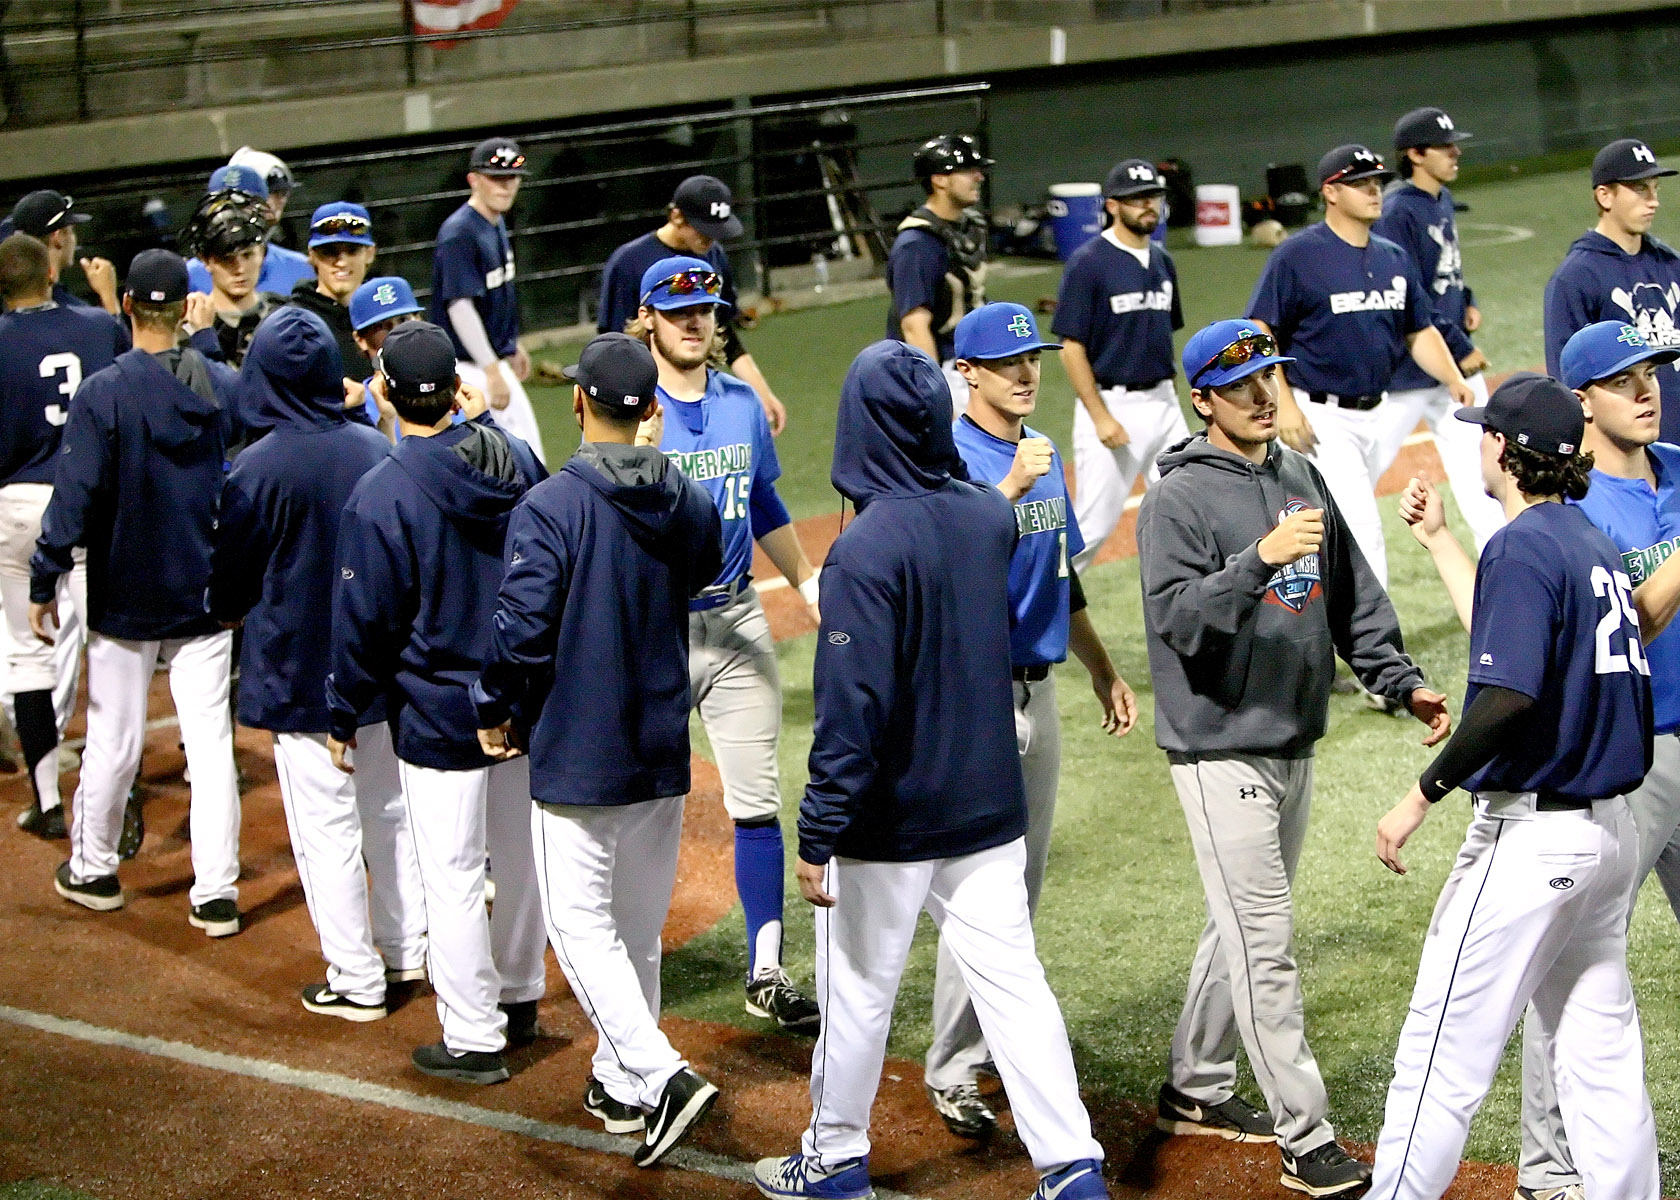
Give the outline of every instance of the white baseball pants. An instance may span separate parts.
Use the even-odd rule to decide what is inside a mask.
[[[1062,1015],[1036,954],[1025,886],[1026,848],[1022,838],[1001,846],[956,858],[900,863],[833,858],[825,874],[825,889],[837,899],[834,907],[816,909],[816,987],[823,1023],[811,1063],[812,1120],[802,1139],[802,1152],[828,1167],[868,1154],[870,1114],[879,1085],[894,1003],[920,912],[926,909],[958,964],[1005,1087],[1020,1136],[1041,1175],[1077,1160],[1103,1157],[1083,1105]]]
[[[1123,426],[1130,440],[1126,445],[1110,450],[1097,436],[1095,424],[1082,403],[1075,402],[1072,440],[1075,474],[1074,513],[1086,548],[1072,560],[1075,569],[1083,572],[1119,523],[1139,474],[1146,472],[1146,484],[1152,485],[1159,476],[1156,463],[1162,452],[1190,435],[1173,380],[1168,378],[1143,391],[1108,388],[1099,393],[1110,414]]]
[[[780,807],[777,747],[781,725],[782,695],[774,643],[765,613],[755,590],[749,587],[732,604],[689,614],[689,670],[693,704],[697,708],[715,756],[723,788],[726,812],[735,822],[777,817]]]
[[[970,396],[969,386],[967,381],[956,368],[952,359],[942,362],[942,371],[951,393],[954,413],[960,414],[965,410]]]
[[[381,722],[359,728],[350,758],[355,773],[347,775],[333,766],[324,733],[275,732],[274,759],[290,838],[306,902],[327,963],[326,982],[334,992],[362,1004],[378,1004],[385,998],[384,968],[408,969],[422,966],[425,959],[425,902],[388,724]]]
[[[680,843],[684,796],[613,806],[534,805],[531,826],[548,934],[560,965],[599,1038],[591,1071],[609,1095],[623,1103],[654,1108],[670,1078],[687,1065],[658,1025],[661,1002],[661,933],[671,901]]]
[[[1480,467],[1481,427],[1458,420],[1453,414],[1459,407],[1444,385],[1425,389],[1395,391],[1388,394],[1389,423],[1383,432],[1378,457],[1383,472],[1393,464],[1406,438],[1412,434],[1420,420],[1427,423],[1459,509],[1473,533],[1478,553],[1505,522],[1503,507],[1486,494]],[[1479,405],[1487,404],[1488,386],[1483,372],[1466,377]]]
[[[87,736],[82,758],[80,784],[73,801],[70,872],[76,883],[116,874],[123,816],[144,745],[148,691],[156,664],[165,663],[191,778],[190,831],[194,881],[188,894],[192,906],[237,897],[240,804],[233,755],[232,719],[228,702],[232,657],[232,633],[225,631],[192,638],[134,642],[93,633],[88,642],[88,679]]]
[[[1025,878],[1029,915],[1035,914],[1045,875],[1055,811],[1061,753],[1060,721],[1053,673],[1042,681],[1013,683],[1017,740],[1026,793],[1028,824],[1025,840]],[[925,1079],[928,1086],[941,1090],[975,1081],[977,1068],[991,1056],[956,958],[941,938],[938,954],[933,999],[933,1038],[925,1059]]]
[[[1376,408],[1362,411],[1309,401],[1305,392],[1295,388],[1294,396],[1318,441],[1310,457],[1324,479],[1358,547],[1385,590],[1388,580],[1385,541],[1373,487],[1392,460],[1384,461],[1385,447],[1398,423],[1393,400],[1386,397]]]
[[[1417,982],[1401,1033],[1369,1195],[1377,1200],[1436,1200],[1455,1177],[1471,1119],[1485,1096],[1518,1018],[1531,1001],[1539,1039],[1549,1051],[1564,1123],[1588,1197],[1653,1200],[1659,1196],[1656,1133],[1644,1080],[1642,1034],[1626,966],[1626,924],[1638,844],[1629,808],[1620,797],[1595,802],[1589,811],[1536,812],[1533,794],[1488,793],[1477,797],[1474,818],[1435,910],[1421,954]]]
[[[545,993],[542,921],[531,847],[529,761],[522,756],[482,768],[450,771],[422,767],[397,760],[425,898],[428,972],[436,997],[444,1045],[453,1053],[502,1051],[506,1044],[506,1017],[497,1005],[539,1000]],[[487,920],[485,891],[487,853],[495,871],[496,901]]]
[[[529,446],[540,462],[546,463],[546,456],[533,407],[523,384],[505,361],[498,361],[497,368],[507,384],[509,392],[508,408],[498,410],[494,408],[489,409],[490,416],[499,427],[523,439]],[[457,360],[457,373],[461,379],[483,391],[486,386],[485,370],[470,361]]]

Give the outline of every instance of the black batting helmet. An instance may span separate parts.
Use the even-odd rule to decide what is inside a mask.
[[[913,157],[913,172],[925,186],[934,175],[951,173],[957,171],[990,168],[995,162],[982,153],[974,137],[967,134],[943,134],[930,139],[917,149]]]

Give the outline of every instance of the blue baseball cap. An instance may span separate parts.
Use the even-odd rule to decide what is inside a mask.
[[[265,199],[269,196],[269,189],[261,174],[249,166],[229,164],[218,168],[210,174],[205,192],[210,193],[226,190],[234,190]]]
[[[690,256],[673,256],[655,262],[643,274],[640,286],[641,304],[659,311],[670,311],[704,305],[716,305],[726,309],[732,306],[722,298],[722,277],[710,262]]]
[[[1060,343],[1043,341],[1031,311],[1019,303],[997,302],[975,309],[962,318],[954,333],[954,358],[971,361],[1000,360],[1034,350],[1061,350]]]
[[[401,277],[378,277],[368,280],[358,287],[351,297],[348,308],[352,328],[358,332],[369,326],[390,318],[424,311],[418,303],[408,282]]]
[[[1579,330],[1569,338],[1560,355],[1560,373],[1563,383],[1571,389],[1581,389],[1596,381],[1610,378],[1640,362],[1672,363],[1680,356],[1680,351],[1651,345],[1635,326],[1612,320],[1594,323]]]
[[[371,233],[371,218],[367,209],[360,205],[342,201],[320,205],[311,216],[308,246],[312,248],[327,244],[351,244],[367,246],[375,246]]]
[[[1295,358],[1277,354],[1275,340],[1252,321],[1244,319],[1228,319],[1212,323],[1192,336],[1184,348],[1182,361],[1189,386],[1194,389],[1228,386],[1274,364],[1294,362]],[[1215,361],[1229,349],[1244,341],[1253,342],[1252,351],[1264,351],[1260,338],[1271,345],[1270,353],[1256,352],[1237,364],[1220,367]]]

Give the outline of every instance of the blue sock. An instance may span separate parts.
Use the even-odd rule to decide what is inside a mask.
[[[784,890],[784,845],[780,823],[772,819],[763,823],[737,824],[735,828],[735,871],[737,890],[744,910],[749,956],[748,979],[760,969],[779,966]]]

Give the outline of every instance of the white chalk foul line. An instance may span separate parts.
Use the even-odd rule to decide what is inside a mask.
[[[265,1060],[208,1050],[189,1044],[111,1029],[76,1020],[0,1005],[0,1019],[9,1023],[94,1044],[112,1046],[211,1070],[415,1114],[441,1118],[578,1149],[629,1157],[640,1143],[636,1139],[542,1121],[518,1114],[413,1093],[333,1073],[301,1069]],[[661,1159],[661,1165],[748,1185],[752,1184],[752,1164],[694,1149],[679,1148]],[[918,1198],[877,1187],[878,1200],[918,1200]]]
[[[1535,230],[1517,225],[1477,222],[1457,222],[1457,228],[1461,231],[1472,231],[1480,236],[1460,239],[1461,246],[1474,248],[1515,243],[1530,239],[1535,236]]]

